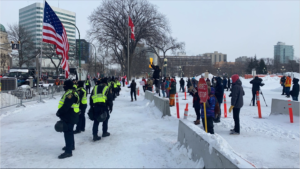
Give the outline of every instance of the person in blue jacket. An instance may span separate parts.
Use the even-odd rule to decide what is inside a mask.
[[[213,124],[213,120],[215,116],[215,107],[217,100],[215,96],[214,97],[215,91],[216,90],[212,87],[211,86],[211,91],[209,95],[209,98],[206,103],[206,109],[207,125],[207,132],[211,134],[214,134],[214,128],[213,130],[214,125]],[[201,114],[202,122],[204,130],[205,130],[205,126],[204,111],[204,107],[202,102],[201,105]]]

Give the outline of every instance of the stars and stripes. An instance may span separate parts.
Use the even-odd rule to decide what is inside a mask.
[[[69,56],[68,58],[69,45],[66,32],[64,27],[62,23],[58,17],[45,0],[44,12],[43,27],[42,33],[43,31],[43,42],[50,43],[56,45],[56,54],[60,55],[62,56],[62,60],[61,65],[62,67],[65,72],[66,78],[68,78],[69,72],[69,67],[68,62]]]

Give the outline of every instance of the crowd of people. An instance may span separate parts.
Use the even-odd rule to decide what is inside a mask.
[[[111,77],[95,79],[95,85],[90,94],[90,87],[91,87],[89,79],[82,81],[70,80],[66,80],[63,85],[65,92],[60,101],[59,102],[58,110],[56,114],[60,119],[55,125],[55,130],[58,132],[64,132],[65,146],[61,149],[65,152],[58,156],[59,159],[67,158],[72,156],[72,151],[75,150],[75,143],[74,134],[78,134],[85,131],[85,114],[87,107],[87,99],[89,93],[90,107],[88,113],[89,119],[93,121],[93,126],[92,131],[93,137],[93,141],[97,141],[101,140],[101,136],[98,136],[98,127],[101,122],[103,123],[102,128],[102,137],[107,137],[111,135],[108,131],[108,121],[112,112],[113,108],[113,102],[119,95],[121,88],[121,84],[117,78]],[[76,129],[74,130],[74,125],[76,125]]]
[[[283,87],[282,91],[282,95],[286,95],[287,98],[291,98],[289,97],[292,96],[292,100],[294,101],[298,101],[299,91],[299,80],[298,78],[294,78],[292,79],[290,75],[286,76],[281,77],[280,82],[281,86]],[[290,90],[292,82],[293,82],[293,86],[292,90]]]

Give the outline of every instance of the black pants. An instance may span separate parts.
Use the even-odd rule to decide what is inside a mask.
[[[123,86],[124,87],[125,86],[125,82],[123,81],[122,80]]]
[[[180,87],[180,91],[181,89],[183,93],[184,91],[184,85],[181,85]]]
[[[197,120],[200,120],[200,107],[198,108],[194,108],[197,118]]]
[[[282,95],[285,95],[286,91],[285,93],[285,86],[283,84],[282,88],[283,87],[282,91]]]
[[[214,134],[214,131],[213,126],[214,128],[213,123],[213,117],[207,117],[207,132],[211,134]],[[203,127],[205,130],[205,120],[203,117],[202,120]]]
[[[90,86],[86,86],[86,91],[89,95],[90,93]]]
[[[233,108],[233,117],[235,125],[234,127],[234,131],[238,133],[240,133],[240,125],[239,118],[240,108]]]
[[[68,153],[72,153],[72,150],[75,146],[74,135],[73,130],[74,124],[68,124],[67,122],[67,129],[68,130],[64,131],[65,147],[66,147],[65,152]]]
[[[143,86],[143,90],[145,93],[146,88],[147,87]]]
[[[252,91],[252,101],[254,107],[255,105],[256,95],[256,91]]]
[[[137,100],[136,97],[136,90],[134,89],[135,90],[131,90],[130,94],[131,92],[131,99],[133,102],[133,94],[136,101]]]
[[[108,129],[108,121],[110,117],[110,113],[107,111],[107,107],[95,107],[94,110],[95,111],[99,112],[104,111],[103,113],[107,113],[107,117],[105,121],[104,121],[102,125],[102,129],[103,133],[106,133]],[[100,122],[96,120],[94,120],[93,127],[93,135],[97,135],[98,133],[98,127]]]
[[[85,112],[86,108],[81,108],[83,109],[79,109],[81,110],[81,114],[79,116],[78,122],[76,127],[76,131],[85,131],[85,120],[86,122],[85,116]]]

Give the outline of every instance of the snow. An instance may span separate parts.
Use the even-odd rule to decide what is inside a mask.
[[[114,107],[109,122],[109,131],[112,135],[97,142],[92,142],[92,128],[93,122],[86,118],[86,131],[75,136],[75,151],[73,151],[73,157],[62,160],[57,159],[57,156],[63,152],[61,149],[64,145],[63,133],[57,133],[54,129],[54,125],[58,119],[55,114],[57,110],[58,100],[46,100],[45,104],[30,103],[26,103],[26,107],[17,109],[13,108],[1,109],[0,117],[1,121],[1,167],[6,168],[10,167],[35,168],[43,167],[48,168],[112,168],[120,167],[125,168],[197,168],[205,166],[202,160],[196,162],[192,161],[190,157],[191,150],[181,147],[177,142],[178,120],[172,117],[161,118],[161,114],[157,108],[146,100],[141,95],[137,97],[138,101],[130,102],[129,88],[122,88],[121,94],[114,103]],[[99,135],[102,134],[102,125],[99,125]]]
[[[191,149],[180,145],[177,141],[178,125],[176,106],[171,107],[171,116],[161,117],[161,112],[150,102],[144,99],[144,93],[138,79],[136,83],[140,90],[140,96],[137,96],[138,101],[130,102],[130,88],[122,87],[121,93],[114,103],[114,107],[109,122],[109,131],[112,135],[97,142],[92,142],[92,121],[86,118],[86,131],[75,136],[75,149],[73,157],[59,161],[57,157],[62,151],[64,144],[63,134],[55,132],[54,125],[58,119],[55,115],[59,97],[55,100],[45,100],[47,103],[25,103],[26,107],[17,108],[11,107],[1,110],[0,114],[1,128],[1,167],[8,167],[37,168],[42,166],[46,168],[76,168],[124,167],[133,168],[201,168],[205,165],[202,159],[195,162],[191,159]],[[241,134],[232,136],[229,131],[234,125],[232,113],[227,112],[228,117],[224,119],[224,108],[221,104],[222,115],[221,123],[214,123],[215,136],[203,132],[198,133],[210,143],[210,149],[215,148],[235,163],[241,165],[246,162],[252,163],[258,168],[299,168],[299,143],[300,139],[299,116],[294,116],[294,123],[290,123],[288,115],[270,115],[272,98],[288,99],[280,94],[282,89],[279,83],[280,78],[267,76],[262,78],[265,85],[262,89],[268,108],[261,97],[262,119],[258,119],[257,107],[248,105],[252,98],[250,79],[241,78],[245,93],[243,106],[240,113]],[[193,128],[199,128],[203,130],[202,124],[197,126],[192,123],[196,117],[192,104],[192,97],[187,94],[187,100],[183,100],[185,94],[179,91],[179,108],[182,119],[187,102],[189,113],[186,123]],[[226,91],[228,109],[230,105],[229,92]],[[178,92],[180,78],[176,78]],[[102,135],[101,125],[99,125],[99,135]],[[245,161],[237,160],[237,156],[242,157]],[[295,77],[299,76],[298,72]]]

